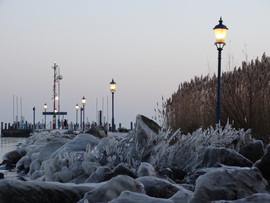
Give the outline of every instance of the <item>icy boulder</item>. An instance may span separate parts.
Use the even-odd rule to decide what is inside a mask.
[[[264,193],[258,193],[253,195],[252,195],[248,197],[236,200],[229,201],[223,200],[217,201],[213,201],[210,203],[269,203],[270,201],[270,194]]]
[[[44,170],[45,174],[45,178],[47,181],[51,181],[68,182],[73,179],[83,174],[84,170],[82,163],[84,160],[84,155],[87,148],[92,148],[98,144],[99,140],[93,136],[89,134],[79,134],[72,140],[68,142],[55,151],[50,155],[50,158],[42,162],[40,169]]]
[[[102,185],[91,191],[85,194],[84,198],[79,201],[78,203],[85,203],[85,202],[89,203],[104,202],[108,202],[113,199],[118,197],[123,191],[127,190],[139,193],[141,193],[145,194],[144,188],[142,184],[139,182],[128,176],[123,175],[119,175],[119,176],[113,178]]]
[[[201,167],[212,167],[217,163],[223,164],[231,166],[250,167],[254,164],[249,160],[243,156],[238,153],[234,150],[222,147],[214,147],[210,146],[206,148],[204,154],[203,153],[202,163]]]
[[[262,141],[260,140],[255,140],[255,141],[242,147],[239,152],[241,154],[245,157],[249,159],[250,160],[255,163],[258,160],[263,156],[264,152],[264,146]]]
[[[207,203],[213,200],[234,200],[243,198],[247,197],[256,193],[268,193],[268,185],[266,180],[262,176],[260,172],[257,168],[248,168],[232,167],[230,168],[222,168],[214,169],[199,177],[196,181],[196,186],[195,191],[190,203]]]
[[[7,180],[3,179],[5,180],[0,180],[0,202],[3,203],[34,203],[63,202],[63,203],[76,202],[80,200],[84,195],[88,191],[93,189],[93,186],[87,185],[81,185],[54,183],[49,183],[34,181],[22,181],[11,179],[13,180]]]
[[[142,177],[135,179],[143,184],[147,195],[152,197],[163,198],[170,198],[174,195],[179,191],[180,191],[183,193],[187,194],[187,196],[192,196],[193,194],[194,193],[190,191],[181,186],[170,182],[166,180],[155,177],[147,176]]]
[[[136,119],[135,128],[135,140],[136,144],[138,147],[142,146],[146,146],[145,147],[154,145],[160,130],[161,129],[159,125],[152,120],[142,115],[137,115]]]
[[[180,191],[178,191],[175,195],[168,199],[163,198],[159,198],[153,197],[135,192],[127,191],[123,191],[119,197],[109,202],[110,203],[143,203],[141,202],[148,203],[186,203],[191,199],[192,195],[191,193],[187,193]]]
[[[15,166],[12,165],[15,165],[22,157],[26,155],[27,152],[23,149],[16,149],[18,150],[14,150],[7,153],[3,156],[3,163],[2,161],[1,165],[5,163],[7,168],[11,168]]]
[[[268,180],[270,180],[270,143],[266,148],[266,150],[262,158],[255,163],[254,166],[258,168],[260,170],[264,177],[265,178]]]
[[[86,133],[90,134],[96,137],[101,139],[105,137],[107,137],[107,133],[104,128],[105,127],[99,126],[92,126],[89,130],[84,133]]]

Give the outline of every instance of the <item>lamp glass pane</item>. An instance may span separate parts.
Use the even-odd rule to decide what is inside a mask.
[[[221,28],[218,28],[214,29],[216,41],[218,43],[224,43],[225,41],[227,29]]]

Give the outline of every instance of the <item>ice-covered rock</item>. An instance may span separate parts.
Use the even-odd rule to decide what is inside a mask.
[[[257,161],[254,165],[256,167],[260,170],[264,177],[265,178],[268,180],[270,180],[270,144],[268,145],[267,146],[265,152],[261,159]]]
[[[16,164],[22,157],[26,155],[27,152],[23,149],[16,149],[18,150],[14,150],[7,153],[3,156],[3,163],[2,161],[1,165],[5,163],[7,168],[11,168],[15,166],[12,165],[16,165]]]
[[[270,194],[266,193],[259,193],[252,195],[248,197],[236,200],[228,201],[227,200],[213,201],[210,203],[269,203],[270,201]]]
[[[143,176],[145,177],[140,177],[136,179],[138,181],[142,183],[145,189],[147,195],[152,197],[163,198],[169,198],[176,194],[178,191],[182,191],[182,193],[185,193],[189,195],[187,196],[192,196],[193,194],[194,193],[190,191],[179,185],[175,184],[172,183],[166,180],[155,177],[147,176]]]
[[[163,198],[159,198],[151,197],[147,195],[129,191],[123,191],[120,196],[115,199],[111,201],[108,202],[111,203],[140,203],[144,202],[151,203],[187,203],[191,198],[192,194],[183,192],[182,191],[178,191],[175,195],[168,199]]]
[[[90,129],[85,132],[86,133],[90,134],[100,139],[105,138],[103,137],[107,137],[107,133],[104,128],[105,127],[99,126],[92,126]]]
[[[250,167],[254,164],[252,162],[234,150],[223,147],[214,147],[210,146],[206,148],[202,158],[201,161],[202,161],[201,164],[200,168],[207,167],[213,167],[216,163],[220,163],[225,165],[234,166],[246,167]]]
[[[37,203],[59,202],[64,203],[76,202],[83,198],[84,194],[89,191],[93,189],[97,185],[78,185],[70,184],[52,183],[33,181],[22,181],[11,179],[13,180],[2,179],[4,180],[0,180],[0,202],[5,203]]]
[[[142,162],[139,167],[137,173],[138,177],[147,176],[152,176],[156,177],[156,175],[157,177],[156,172],[153,166],[150,164],[146,162]]]
[[[234,200],[243,198],[247,197],[256,193],[268,193],[268,185],[266,180],[262,176],[260,172],[257,168],[247,168],[234,167],[230,168],[217,168],[199,177],[196,181],[196,187],[193,196],[189,203],[207,203],[214,200]]]
[[[127,190],[139,193],[141,193],[145,194],[144,188],[142,184],[134,179],[128,176],[123,175],[119,175],[119,176],[113,178],[102,185],[91,191],[86,193],[83,199],[82,199],[77,203],[85,203],[85,202],[89,203],[104,202],[108,202],[113,199],[118,197],[123,191]]]
[[[105,181],[105,177],[107,174],[111,174],[112,172],[112,171],[109,167],[105,166],[100,166],[102,167],[98,167],[96,171],[93,173],[91,175],[85,182],[88,183],[97,183]]]
[[[245,157],[249,159],[250,160],[255,163],[257,160],[261,159],[261,158],[264,154],[264,146],[262,141],[260,140],[255,140],[255,141],[242,147],[239,152],[241,154]]]

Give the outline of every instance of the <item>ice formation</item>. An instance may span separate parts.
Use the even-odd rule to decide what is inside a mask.
[[[29,183],[45,182],[49,185],[53,182],[59,182],[67,185],[76,184],[81,187],[90,187],[89,191],[80,196],[80,202],[93,202],[97,201],[106,202],[140,202],[144,201],[151,202],[199,202],[207,202],[217,200],[234,200],[248,197],[258,193],[269,193],[267,182],[258,169],[254,166],[254,162],[261,158],[260,156],[251,160],[244,156],[243,149],[247,146],[255,147],[257,151],[264,150],[262,145],[252,138],[250,131],[239,130],[232,128],[229,124],[223,127],[217,126],[205,130],[199,129],[191,134],[184,135],[179,131],[173,132],[161,129],[156,123],[139,114],[136,119],[136,126],[134,130],[127,133],[107,133],[99,128],[91,130],[92,134],[86,133],[72,134],[56,130],[49,132],[34,133],[12,156],[20,160],[16,164],[17,169]],[[208,196],[204,193],[209,190],[216,188],[228,193],[219,196],[212,192],[207,192]],[[231,190],[232,185],[240,190]],[[252,185],[256,185],[256,189],[251,190]],[[39,188],[47,190],[42,184]],[[219,182],[221,176],[223,181]],[[9,159],[7,154],[5,159]],[[81,194],[79,190],[76,194]],[[7,184],[7,181],[1,183]]]

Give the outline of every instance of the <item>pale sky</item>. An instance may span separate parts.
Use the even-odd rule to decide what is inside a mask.
[[[242,60],[260,58],[264,52],[270,57],[270,0],[230,0],[224,1],[204,0],[75,0],[0,0],[0,66],[1,70],[0,81],[1,98],[0,103],[0,122],[13,122],[13,95],[22,99],[22,113],[29,122],[33,121],[33,107],[36,107],[36,121],[45,120],[42,114],[44,102],[48,104],[47,112],[53,110],[53,62],[57,63],[63,77],[61,84],[61,110],[69,114],[65,117],[70,121],[75,121],[75,104],[81,105],[81,99],[84,95],[87,100],[86,109],[86,116],[89,121],[96,121],[96,110],[102,110],[102,99],[104,103],[104,113],[107,118],[107,97],[109,101],[109,121],[111,121],[111,94],[109,90],[109,84],[113,77],[118,86],[115,94],[115,124],[121,123],[125,127],[129,128],[129,122],[134,122],[137,114],[142,114],[151,118],[155,113],[156,103],[161,101],[161,97],[169,98],[178,88],[179,84],[201,75],[213,74],[217,72],[217,56],[213,28],[222,16],[223,22],[229,29],[227,34],[226,45],[222,53],[222,71],[232,70],[234,66],[240,66]],[[47,116],[47,123],[52,121],[52,117]],[[19,117],[21,111],[19,106]]]

